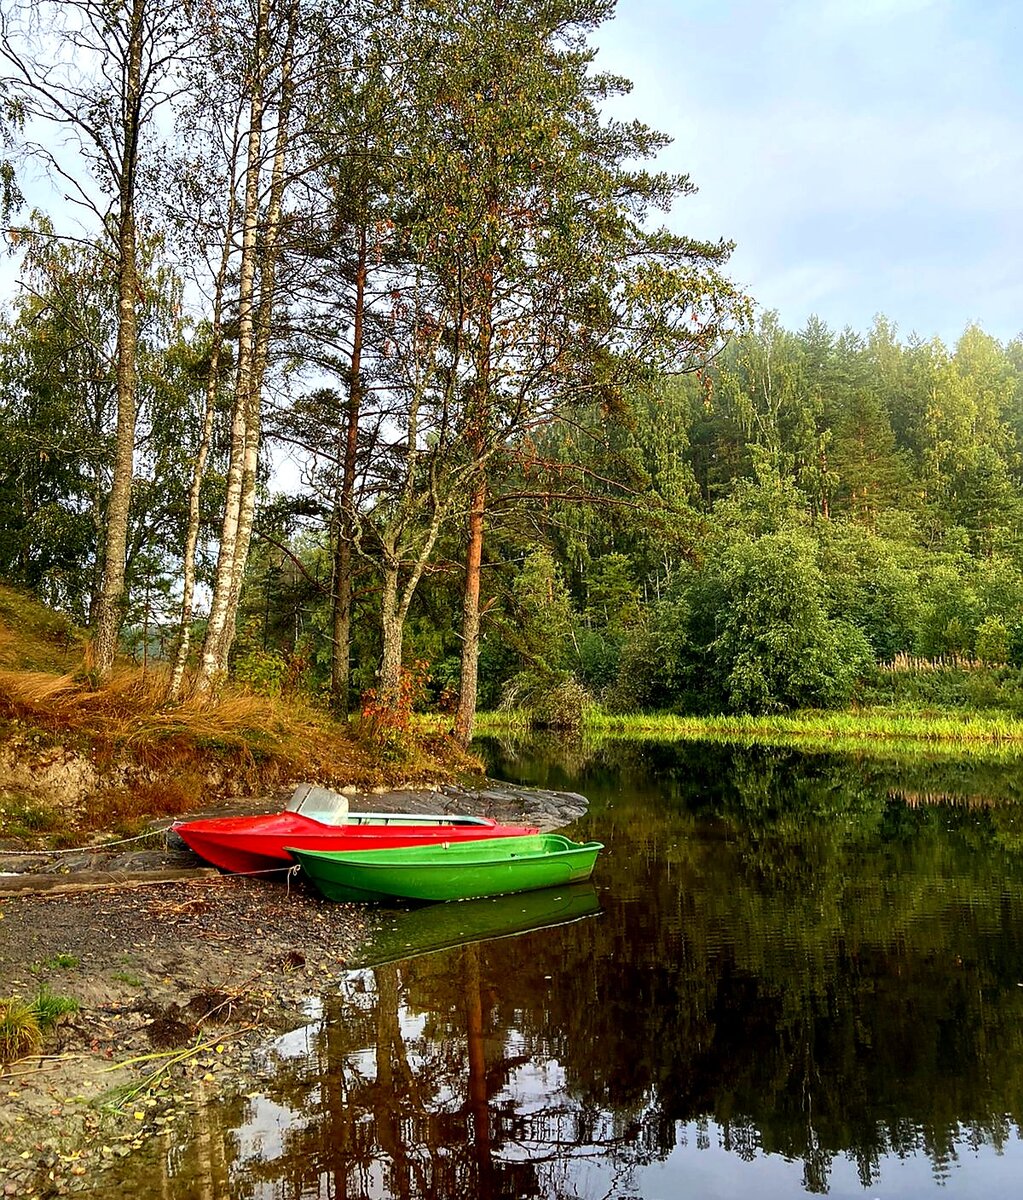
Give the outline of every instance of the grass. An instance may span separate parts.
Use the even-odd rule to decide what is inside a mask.
[[[43,1034],[36,1011],[32,1004],[15,997],[0,998],[0,1064],[12,1061],[37,1051],[42,1044]]]
[[[136,974],[132,972],[121,970],[113,973],[111,977],[114,981],[122,982],[131,987],[140,989],[143,985],[143,980]]]
[[[45,960],[31,964],[29,970],[34,974],[39,974],[45,969],[57,969],[68,970],[78,968],[81,964],[81,959],[77,956],[64,953],[58,953]]]
[[[1006,758],[1023,757],[1023,721],[999,712],[941,712],[878,708],[836,712],[810,711],[768,716],[731,715],[690,717],[668,714],[608,714],[593,708],[584,714],[582,734],[591,738],[680,740],[801,747],[805,749],[866,752],[944,754]],[[479,713],[476,728],[478,733],[526,732],[530,727],[524,713]]]
[[[214,760],[236,775],[257,780],[261,787],[306,774],[322,780],[369,785],[381,782],[382,770],[367,748],[354,741],[349,728],[301,697],[270,698],[232,687],[214,697],[198,696],[172,705],[166,702],[166,678],[156,672],[123,667],[101,686],[77,675],[0,670],[0,714],[36,728],[55,732],[89,747],[92,757],[106,764],[121,756],[157,773],[172,769],[177,784],[162,806],[169,812],[178,810],[191,792],[204,786],[207,766]],[[167,781],[161,780],[158,788],[139,805],[148,812],[160,811],[159,795],[167,793]]]
[[[52,993],[45,986],[31,1003],[36,1015],[40,1029],[45,1033],[54,1027],[62,1016],[74,1013],[79,1011],[79,1004],[74,998]]]
[[[34,796],[20,791],[0,789],[0,837],[26,838],[54,832],[60,827],[61,821],[59,814],[49,807],[40,803]]]
[[[85,646],[84,636],[66,617],[47,608],[26,593],[0,584],[0,668],[19,670],[42,670],[63,672],[82,658]]]
[[[384,763],[378,748],[303,696],[266,697],[236,686],[211,696],[193,697],[174,704],[166,701],[168,678],[160,668],[119,665],[110,679],[99,684],[89,669],[86,639],[64,619],[24,594],[0,584],[0,748],[34,778],[24,791],[0,790],[0,836],[69,845],[83,832],[109,829],[127,837],[140,831],[151,817],[183,814],[216,796],[265,794],[306,778],[326,785],[363,787],[431,781],[479,766],[444,737],[423,732],[415,739],[411,755],[400,762]],[[71,800],[58,803],[47,792],[47,767],[66,756],[76,757],[94,783],[80,785]]]
[[[53,1029],[61,1017],[79,1010],[79,1003],[72,998],[52,993],[44,987],[32,1001],[25,1001],[17,997],[0,998],[0,1065],[37,1052],[41,1047],[46,1033]]]

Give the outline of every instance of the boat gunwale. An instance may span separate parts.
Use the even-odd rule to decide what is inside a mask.
[[[595,841],[576,843],[562,835],[553,834],[523,835],[537,837],[554,836],[570,844],[561,849],[525,851],[494,858],[470,858],[466,855],[454,857],[454,861],[411,860],[394,856],[402,850],[441,850],[447,845],[462,847],[468,846],[477,851],[483,841],[491,841],[496,847],[510,838],[481,839],[475,842],[369,850],[331,851],[325,850],[306,850],[284,846],[285,850],[301,861],[300,856],[305,855],[349,866],[382,870],[409,869],[442,869],[448,871],[463,868],[499,866],[517,862],[550,861],[591,852],[596,853],[605,848],[604,843]]]

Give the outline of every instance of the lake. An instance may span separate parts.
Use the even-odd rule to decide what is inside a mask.
[[[1023,817],[1018,770],[1012,765],[875,759],[714,745],[611,741],[597,745],[482,742],[492,775],[587,794],[591,811],[567,832],[606,843],[591,884],[510,898],[390,913],[354,965],[311,1007],[311,1023],[266,1048],[272,1078],[258,1092],[198,1114],[191,1139],[168,1153],[133,1195],[288,1200],[334,1198],[665,1200],[745,1197],[986,1197],[1018,1191],[1023,1171]]]

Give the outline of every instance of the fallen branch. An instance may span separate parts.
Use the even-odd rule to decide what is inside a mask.
[[[221,874],[214,867],[183,869],[179,868],[155,871],[115,872],[77,872],[73,875],[24,874],[0,877],[0,896],[29,892],[61,893],[131,888],[217,877]]]

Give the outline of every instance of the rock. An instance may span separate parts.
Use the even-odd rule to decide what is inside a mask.
[[[4,852],[0,856],[0,872],[7,874],[16,874],[36,870],[40,864],[47,860],[25,855],[20,856]]]

